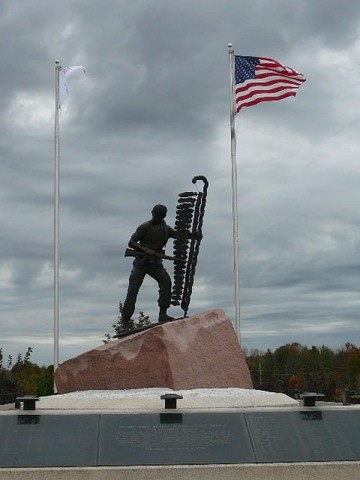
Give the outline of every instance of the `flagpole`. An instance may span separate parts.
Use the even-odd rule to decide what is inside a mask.
[[[230,84],[229,88],[230,104],[230,122],[231,144],[231,156],[232,178],[232,205],[233,227],[233,244],[234,266],[234,288],[235,310],[235,329],[238,336],[239,342],[241,345],[240,324],[240,271],[239,248],[238,215],[237,175],[236,148],[235,115],[236,115],[234,90],[235,84],[234,72],[235,60],[234,51],[232,44],[228,44],[229,56],[229,62]]]
[[[54,374],[59,364],[59,188],[60,184],[59,179],[60,143],[59,135],[60,131],[59,117],[60,111],[59,88],[59,77],[61,68],[58,59],[55,63],[55,162],[54,185]],[[55,381],[54,382],[54,393],[57,393]]]

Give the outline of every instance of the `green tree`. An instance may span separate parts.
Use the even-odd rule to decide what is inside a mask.
[[[4,367],[3,360],[3,352],[0,347],[0,404],[4,404],[13,402],[18,395],[20,391],[20,386],[16,380],[12,376],[10,371]]]
[[[4,367],[2,349],[0,349],[0,403],[10,403],[14,401],[17,396],[33,394],[40,396],[45,396],[53,394],[53,366],[41,367],[31,362],[30,359],[32,351],[30,346],[24,355],[19,352],[15,364],[11,355],[8,359],[7,369]]]
[[[109,343],[114,335],[120,334],[125,328],[122,316],[123,308],[123,303],[119,301],[119,314],[116,323],[113,324],[112,327],[115,333],[113,334],[105,333],[105,338],[103,339],[103,343]],[[149,316],[145,315],[143,311],[139,311],[137,319],[131,318],[129,322],[130,331],[131,330],[145,326],[151,324]]]
[[[353,344],[349,342],[345,343],[346,359],[346,367],[348,379],[348,389],[356,389],[360,388],[360,349]]]

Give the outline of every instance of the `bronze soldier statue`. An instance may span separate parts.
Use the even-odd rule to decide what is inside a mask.
[[[129,329],[129,322],[134,312],[138,293],[146,274],[156,280],[159,286],[159,296],[158,300],[159,310],[158,322],[165,322],[175,319],[168,315],[167,311],[171,303],[171,293],[172,283],[169,275],[163,265],[162,259],[164,252],[164,248],[169,238],[177,238],[177,232],[172,228],[166,224],[165,219],[167,212],[167,207],[163,205],[159,204],[153,207],[152,212],[152,219],[138,226],[135,232],[131,237],[129,241],[128,246],[135,251],[135,258],[130,276],[126,299],[123,306],[122,315],[123,324],[125,329]]]

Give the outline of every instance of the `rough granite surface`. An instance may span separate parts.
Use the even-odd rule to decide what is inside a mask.
[[[238,339],[231,322],[222,310],[216,309],[162,325],[115,340],[66,361],[59,366],[55,374],[55,379],[58,393],[64,393],[88,390],[116,390],[165,387],[180,390],[203,388],[253,388],[251,379],[244,355],[239,345]]]

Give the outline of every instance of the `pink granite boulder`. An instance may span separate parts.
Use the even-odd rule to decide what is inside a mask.
[[[61,364],[56,371],[55,378],[58,393],[87,390],[108,390],[165,387],[177,390],[200,388],[253,388],[249,370],[232,324],[223,311],[217,309],[151,328],[111,342],[84,353]]]

